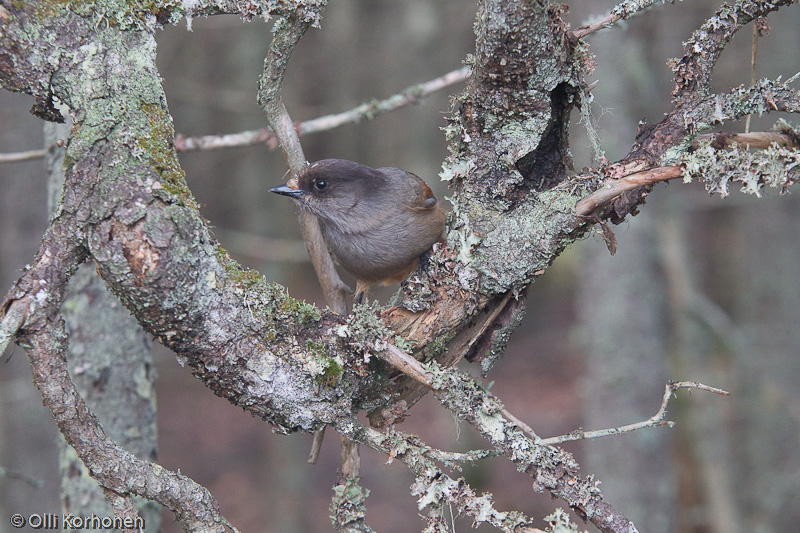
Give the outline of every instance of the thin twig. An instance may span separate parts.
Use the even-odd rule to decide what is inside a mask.
[[[509,411],[505,407],[501,411],[502,415],[513,423],[525,434],[533,440],[535,444],[541,444],[542,440],[534,431],[530,426],[514,415]]]
[[[370,120],[380,114],[387,113],[416,102],[432,94],[450,86],[464,81],[471,72],[471,67],[465,66],[423,83],[413,85],[386,99],[366,102],[348,111],[340,113],[328,115],[303,122],[298,125],[298,131],[299,135],[328,131],[346,124],[359,122],[366,119]]]
[[[742,147],[756,149],[765,149],[775,145],[782,148],[800,148],[797,137],[785,133],[773,132],[746,132],[744,133],[713,133],[700,135],[692,141],[692,147],[697,149],[703,141],[709,142],[713,148],[718,149],[727,148],[735,144]]]
[[[531,531],[533,520],[523,514],[513,511],[499,512],[495,509],[492,495],[488,493],[478,494],[463,478],[453,479],[435,465],[431,459],[441,460],[445,463],[466,460],[480,459],[483,455],[495,455],[493,451],[453,454],[430,449],[415,436],[392,430],[386,433],[380,432],[369,426],[364,426],[356,419],[341,419],[335,423],[337,431],[374,449],[387,455],[390,462],[396,459],[406,465],[416,478],[411,490],[420,497],[420,506],[425,507],[436,507],[444,503],[453,505],[457,512],[474,519],[476,523],[487,523],[503,531]]]
[[[390,344],[385,351],[377,353],[378,357],[402,372],[428,388],[433,390],[433,385],[432,378],[419,361],[404,352],[395,346]],[[507,419],[516,425],[538,445],[540,438],[531,427],[522,421],[505,408],[500,411]]]
[[[384,99],[367,101],[347,111],[323,116],[301,122],[294,126],[298,136],[329,131],[347,124],[356,123],[374,118],[417,102],[435,93],[465,80],[471,72],[470,67],[465,66],[428,81],[410,86],[391,96]],[[278,146],[278,138],[269,127],[219,135],[188,136],[180,133],[175,136],[175,149],[179,152],[187,152],[199,150],[212,150],[264,144],[273,149]],[[42,158],[45,154],[45,150],[29,150],[29,151],[0,154],[0,163],[22,161]]]
[[[326,425],[321,428],[322,429],[316,431],[313,438],[312,445],[311,449],[309,453],[308,464],[317,464],[321,448],[324,438]]]
[[[543,445],[556,445],[571,441],[593,439],[608,436],[629,433],[643,428],[664,426],[673,427],[675,422],[664,420],[666,415],[668,403],[675,391],[685,388],[693,388],[728,396],[729,392],[694,381],[670,382],[666,385],[661,405],[656,414],[644,421],[628,425],[587,432],[581,429],[577,430],[565,435],[542,439],[539,443]]]
[[[347,124],[370,120],[379,115],[387,113],[418,101],[450,86],[464,81],[471,71],[469,67],[462,67],[431,80],[408,87],[396,94],[384,99],[365,102],[347,111],[323,116],[296,124],[296,133],[300,136],[328,131]],[[177,151],[205,150],[263,144],[276,148],[278,139],[270,128],[264,128],[219,136],[215,135],[192,137],[177,135],[175,142]]]
[[[6,153],[0,154],[0,163],[18,162],[23,161],[43,158],[46,153],[44,149],[36,149],[20,152]]]
[[[607,181],[604,186],[582,199],[576,206],[576,216],[588,216],[597,208],[608,203],[624,192],[644,186],[677,178],[683,175],[681,166],[669,166],[652,168]],[[721,149],[736,145],[754,149],[765,149],[771,146],[777,146],[785,148],[800,148],[797,138],[784,133],[772,132],[752,132],[748,133],[714,133],[699,135],[691,144],[692,148],[697,148],[701,142],[709,142],[714,149]]]
[[[756,62],[759,33],[757,21],[754,21],[752,31],[751,59],[750,64],[750,68],[751,72],[750,81],[751,86],[755,85],[756,79]],[[744,130],[745,134],[749,133],[752,115],[750,112],[746,117]]]
[[[661,3],[663,0],[645,0],[638,2],[623,2],[614,7],[608,15],[599,20],[579,27],[572,32],[575,37],[579,39],[584,37],[599,30],[607,28],[621,19],[626,19],[626,20],[638,12],[648,8],[657,3]]]
[[[724,4],[699,29],[695,30],[690,38],[683,43],[685,52],[682,58],[673,65],[675,85],[673,92],[677,102],[685,95],[694,95],[698,90],[703,91],[709,90],[712,74],[717,61],[726,45],[738,30],[750,22],[766,16],[784,6],[792,4],[796,0],[777,0],[770,2],[758,2],[746,0],[740,0],[730,5]]]
[[[294,49],[315,17],[289,16],[276,29],[264,65],[264,71],[260,80],[258,100],[266,115],[269,123],[283,149],[292,174],[296,175],[305,167],[306,161],[297,131],[282,101],[281,90],[288,61]],[[303,235],[311,260],[330,308],[341,315],[346,313],[346,286],[340,279],[322,236],[319,221],[311,214],[301,210],[300,215]]]
[[[33,477],[27,474],[12,470],[8,470],[0,465],[0,478],[11,480],[17,480],[25,483],[34,488],[40,488],[44,485],[44,481]]]

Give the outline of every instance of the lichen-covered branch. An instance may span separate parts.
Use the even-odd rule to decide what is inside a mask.
[[[604,532],[632,532],[637,530],[633,524],[604,500],[596,483],[591,475],[584,479],[578,475],[578,466],[570,454],[559,448],[537,445],[518,427],[502,415],[503,407],[499,400],[483,389],[469,377],[454,371],[441,372],[432,364],[429,372],[433,375],[433,385],[436,397],[443,405],[475,427],[493,446],[534,480],[534,490],[545,491],[567,502],[572,509]]]
[[[741,186],[741,191],[748,194],[753,194],[760,197],[762,189],[766,186],[785,193],[792,184],[800,181],[800,150],[775,146],[771,146],[759,151],[750,151],[742,149],[716,150],[709,144],[704,144],[694,151],[681,157],[684,181],[702,180],[710,193],[717,193],[724,197],[728,195],[732,182]]]
[[[708,85],[716,60],[724,47],[737,30],[754,19],[765,16],[784,6],[791,4],[792,0],[772,2],[757,2],[742,0],[731,6],[723,5],[692,37],[685,47],[686,54],[673,64],[675,83],[673,109],[659,122],[641,129],[629,154],[621,160],[602,169],[605,179],[595,184],[597,188],[607,185],[608,181],[615,180],[661,166],[675,164],[689,148],[694,137],[711,127],[752,114],[760,115],[774,111],[799,112],[800,108],[797,91],[788,86],[795,80],[762,80],[749,87],[737,87],[725,94],[711,94]],[[629,214],[635,213],[653,186],[647,185],[621,193],[610,205],[599,210],[598,214],[617,224]]]
[[[67,335],[60,317],[56,316],[44,320],[43,329],[25,337],[35,383],[42,393],[45,405],[50,409],[61,432],[101,486],[119,496],[138,495],[160,503],[175,513],[176,518],[190,531],[236,531],[219,512],[218,505],[208,491],[183,475],[166,470],[145,460],[139,459],[110,440],[71,382],[66,368],[65,355]],[[123,502],[114,500],[114,511],[119,516],[136,516],[136,510]]]
[[[41,392],[45,406],[49,408],[61,432],[98,482],[106,489],[116,494],[114,510],[122,517],[136,515],[127,502],[117,498],[133,494],[148,498],[167,506],[189,528],[223,531],[228,523],[219,513],[217,504],[206,490],[183,476],[170,472],[138,458],[118,446],[108,438],[70,379],[66,365],[67,335],[64,323],[58,311],[64,298],[68,278],[86,256],[86,250],[80,244],[70,226],[58,215],[51,222],[36,258],[27,269],[26,273],[14,286],[3,303],[6,318],[19,315],[15,308],[25,310],[24,321],[16,331],[17,341],[26,348],[31,364],[34,383]]]
[[[662,0],[625,0],[613,8],[608,15],[576,28],[572,33],[577,38],[582,38],[599,30],[607,28],[620,20],[627,20],[637,13],[647,9],[657,4],[662,3]]]
[[[418,506],[420,511],[428,508],[429,523],[430,531],[440,531],[436,525],[441,525],[439,509],[446,504],[452,505],[458,513],[473,518],[476,523],[485,522],[505,532],[514,533],[525,527],[532,526],[533,521],[521,513],[513,511],[499,511],[495,509],[491,496],[487,494],[478,495],[466,482],[463,478],[454,479],[438,468],[431,458],[440,455],[439,451],[431,450],[415,436],[392,430],[381,432],[362,425],[355,419],[342,419],[335,424],[336,430],[354,440],[386,454],[392,460],[397,459],[407,466],[416,477],[411,492],[418,497]],[[467,455],[468,460],[473,455]]]
[[[677,99],[692,94],[702,95],[708,93],[711,75],[717,60],[728,42],[738,30],[757,18],[766,16],[784,6],[792,4],[796,0],[757,1],[749,0],[740,0],[732,5],[725,4],[700,28],[693,33],[691,37],[684,45],[686,53],[680,60],[674,63],[673,68],[676,83],[673,94]]]
[[[271,128],[284,151],[292,174],[298,174],[307,164],[294,123],[282,102],[281,91],[286,70],[291,53],[310,25],[318,21],[324,1],[315,8],[315,16],[292,14],[278,21],[273,31],[273,39],[264,63],[264,70],[259,83],[258,103],[264,110]],[[319,222],[317,218],[301,210],[300,218],[304,241],[316,273],[321,284],[329,307],[337,313],[346,314],[346,295],[349,291],[339,276],[323,238]]]

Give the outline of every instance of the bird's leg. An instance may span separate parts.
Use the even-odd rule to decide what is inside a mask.
[[[423,252],[419,257],[418,268],[418,272],[421,276],[423,273],[427,274],[431,255],[430,250]]]
[[[356,287],[354,295],[354,304],[360,304],[367,303],[367,301],[371,287],[370,284],[364,282],[360,280],[356,280]]]

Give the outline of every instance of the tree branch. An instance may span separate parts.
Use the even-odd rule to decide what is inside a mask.
[[[295,128],[298,136],[329,131],[344,125],[373,119],[377,116],[396,110],[420,100],[448,87],[464,81],[470,72],[469,67],[463,67],[431,80],[405,88],[397,94],[381,100],[373,100],[361,104],[350,110],[339,113],[327,115],[298,123]],[[199,136],[194,137],[177,134],[175,142],[177,151],[207,150],[223,148],[265,144],[273,148],[278,145],[278,139],[269,127],[232,134]]]
[[[685,388],[693,388],[727,396],[729,392],[715,387],[711,387],[695,381],[689,381],[675,382],[671,381],[665,386],[665,390],[659,410],[651,417],[645,421],[617,427],[591,431],[577,430],[565,435],[541,439],[540,445],[557,445],[567,442],[578,440],[585,440],[627,433],[646,428],[663,426],[674,427],[674,422],[665,420],[668,402],[677,390]]]
[[[797,0],[772,0],[765,2],[749,0],[740,0],[732,5],[724,5],[696,31],[684,45],[685,53],[682,59],[674,64],[673,68],[676,84],[672,94],[677,98],[693,93],[704,94],[708,92],[712,71],[723,49],[737,31],[755,19],[766,16],[782,7],[793,3]]]
[[[42,393],[44,404],[50,409],[62,433],[95,478],[103,487],[120,496],[135,494],[160,503],[175,513],[175,517],[189,530],[219,531],[224,530],[236,531],[219,512],[217,502],[206,489],[185,476],[170,471],[134,456],[110,440],[75,388],[68,375],[65,362],[66,332],[59,316],[44,321],[42,330],[26,335],[22,340],[30,345],[28,352],[36,385]],[[128,516],[135,512],[135,507],[131,510],[128,504],[117,501],[114,511],[119,516]]]
[[[292,175],[299,173],[307,163],[294,125],[282,101],[281,90],[285,73],[291,53],[313,20],[319,20],[321,8],[318,9],[315,17],[290,16],[277,22],[272,42],[264,64],[264,71],[260,80],[258,97],[259,105],[263,108],[272,129],[284,150]],[[329,307],[339,314],[345,314],[347,310],[346,300],[347,288],[340,278],[323,238],[319,222],[313,215],[301,210],[300,217],[304,240]]]
[[[662,0],[626,0],[613,8],[609,14],[596,21],[583,25],[575,29],[572,33],[575,38],[580,39],[599,30],[607,28],[620,20],[627,20],[637,13],[662,2]]]
[[[598,208],[610,202],[625,192],[662,181],[674,179],[682,176],[683,172],[681,166],[669,166],[665,167],[659,167],[632,174],[606,182],[604,186],[581,200],[576,206],[575,215],[582,217],[588,216]]]
[[[295,128],[298,136],[329,131],[347,124],[370,120],[382,114],[388,113],[418,101],[446,88],[464,81],[470,72],[470,67],[461,67],[429,81],[407,87],[398,93],[385,99],[368,101],[347,111],[323,116],[298,123]],[[270,127],[221,135],[188,136],[178,133],[175,137],[175,149],[179,152],[186,152],[198,150],[211,150],[264,144],[274,149],[278,144],[278,139]],[[46,154],[43,149],[0,154],[0,163],[22,161],[42,158]]]
[[[384,433],[362,425],[355,418],[344,418],[335,423],[336,430],[351,439],[385,454],[392,460],[397,459],[407,466],[416,478],[411,492],[418,497],[418,506],[420,511],[429,506],[429,524],[438,524],[437,513],[445,504],[452,504],[458,513],[472,517],[476,523],[485,522],[507,533],[516,533],[532,526],[533,521],[521,513],[514,511],[499,512],[494,507],[491,495],[487,494],[478,495],[463,478],[453,479],[436,466],[428,457],[430,449],[419,441],[418,437],[393,430]],[[435,456],[440,453],[434,451],[431,455]]]
[[[622,515],[618,513],[605,501],[593,482],[582,480],[577,473],[578,465],[566,460],[567,454],[562,450],[543,447],[553,439],[540,440],[529,426],[523,423],[504,408],[498,399],[481,387],[470,377],[454,369],[445,369],[434,363],[429,363],[427,370],[412,358],[395,347],[390,345],[387,350],[378,355],[433,391],[442,405],[473,426],[490,441],[494,449],[516,463],[519,469],[528,472],[534,479],[534,489],[550,491],[553,495],[564,499],[572,509],[590,520],[604,532],[635,531],[633,525]],[[670,383],[667,387],[668,392],[689,386],[711,390],[703,384],[682,382],[677,384]],[[377,440],[373,437],[365,442],[371,446],[380,450]],[[416,466],[413,461],[405,462],[414,472]],[[416,450],[417,446],[408,446],[404,451]],[[359,438],[363,438],[363,433],[359,433]],[[533,443],[525,434],[533,438]],[[665,413],[660,413],[662,420]]]
[[[37,149],[20,152],[4,153],[0,154],[0,163],[18,162],[43,158],[46,153],[44,149]]]

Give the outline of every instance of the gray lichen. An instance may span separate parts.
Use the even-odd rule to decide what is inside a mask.
[[[690,182],[697,178],[702,181],[709,193],[717,193],[724,197],[728,195],[732,184],[739,184],[742,192],[760,197],[763,187],[779,189],[781,194],[785,193],[789,187],[800,179],[800,151],[773,145],[763,150],[752,151],[734,144],[729,150],[718,150],[712,147],[708,141],[695,150],[682,156],[684,182]]]

